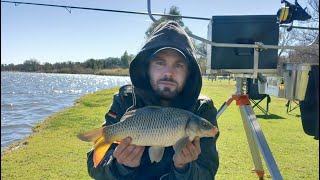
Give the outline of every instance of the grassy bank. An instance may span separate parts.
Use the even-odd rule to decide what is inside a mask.
[[[103,69],[96,72],[93,74],[100,75],[116,76],[128,76],[129,74],[129,69],[115,68],[117,69]]]
[[[113,95],[119,88],[114,88],[86,95],[76,100],[75,105],[53,115],[49,117],[44,121],[36,125],[33,129],[35,133],[13,146],[21,145],[19,149],[12,151],[8,150],[1,152],[1,178],[6,179],[89,179],[86,167],[86,152],[92,148],[92,144],[80,141],[76,137],[77,134],[99,126],[103,123],[105,113],[108,109],[112,101]],[[254,108],[265,136],[284,179],[318,179],[319,173],[319,141],[314,140],[311,136],[307,136],[303,131],[300,118],[300,111],[297,109],[286,115],[286,100],[273,97],[269,108],[270,116],[264,116],[259,109]],[[218,143],[220,155],[220,167],[216,178],[221,180],[228,179],[249,179],[256,180],[257,176],[250,172],[253,165],[240,114],[234,101],[220,117],[218,121],[221,134]],[[235,92],[234,81],[229,84],[227,80],[217,81],[211,82],[204,78],[202,93],[212,97],[217,108]],[[271,179],[268,171],[266,170],[266,179]]]

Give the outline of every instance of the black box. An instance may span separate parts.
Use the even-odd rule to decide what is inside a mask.
[[[265,45],[278,45],[279,37],[279,26],[277,23],[277,15],[247,15],[245,16],[213,16],[208,26],[208,40],[218,43],[248,44],[253,44],[256,42],[261,42]],[[253,54],[254,50],[253,48],[244,48],[216,47],[208,45],[207,51],[208,55],[207,64],[207,69],[219,70],[228,69],[247,69],[252,70],[253,66],[254,58]],[[258,69],[277,69],[277,63],[278,49],[266,49],[259,53]]]

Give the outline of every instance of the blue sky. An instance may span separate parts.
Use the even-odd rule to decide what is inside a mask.
[[[125,14],[121,13],[94,11],[72,9],[70,13],[63,8],[26,5],[22,4],[16,6],[10,3],[1,3],[1,64],[7,64],[12,63],[17,64],[22,63],[26,60],[33,58],[42,63],[47,62],[51,63],[68,61],[81,62],[91,58],[100,59],[110,57],[119,57],[126,51],[130,54],[136,54],[140,49],[144,42],[145,32],[152,22],[148,15]],[[195,1],[177,0],[151,0],[152,13],[162,13],[169,10],[171,6],[177,6],[182,15],[210,18],[215,15],[274,15],[282,5],[280,0],[199,0]],[[20,0],[23,2],[29,2],[97,8],[132,11],[147,12],[147,0],[57,0]],[[207,37],[207,27],[210,21],[186,19],[182,19],[187,27],[196,35],[205,38]],[[306,5],[305,0],[298,1],[303,8]],[[160,16],[155,16],[156,20]],[[294,3],[294,0],[289,1]]]

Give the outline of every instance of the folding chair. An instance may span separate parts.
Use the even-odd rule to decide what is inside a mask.
[[[300,107],[300,105],[299,101],[293,100],[288,100],[287,104],[286,105],[287,109],[287,113],[288,113],[294,110],[295,109]],[[293,107],[292,105],[293,103]]]
[[[253,102],[252,108],[258,107],[265,115],[269,115],[269,104],[271,101],[271,99],[269,95],[267,94],[259,94],[258,88],[258,84],[257,80],[254,84],[252,81],[254,80],[250,79],[247,79],[247,93],[251,102],[252,104]],[[264,99],[268,99],[267,100],[266,108],[265,109],[261,106],[258,104],[264,100]]]

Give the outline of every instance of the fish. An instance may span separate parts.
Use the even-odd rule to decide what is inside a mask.
[[[123,139],[130,136],[132,140],[131,144],[139,146],[150,146],[149,150],[149,155],[151,162],[160,162],[164,153],[165,147],[173,146],[176,155],[185,147],[189,140],[193,141],[195,137],[215,137],[218,132],[218,128],[210,123],[209,121],[191,112],[178,108],[154,106],[145,106],[147,107],[140,108],[126,112],[122,117],[119,122],[108,126],[100,127],[81,134],[77,136],[80,140],[88,142],[94,142],[94,150],[93,155],[94,167],[98,166],[112,143],[117,142],[119,143]]]

